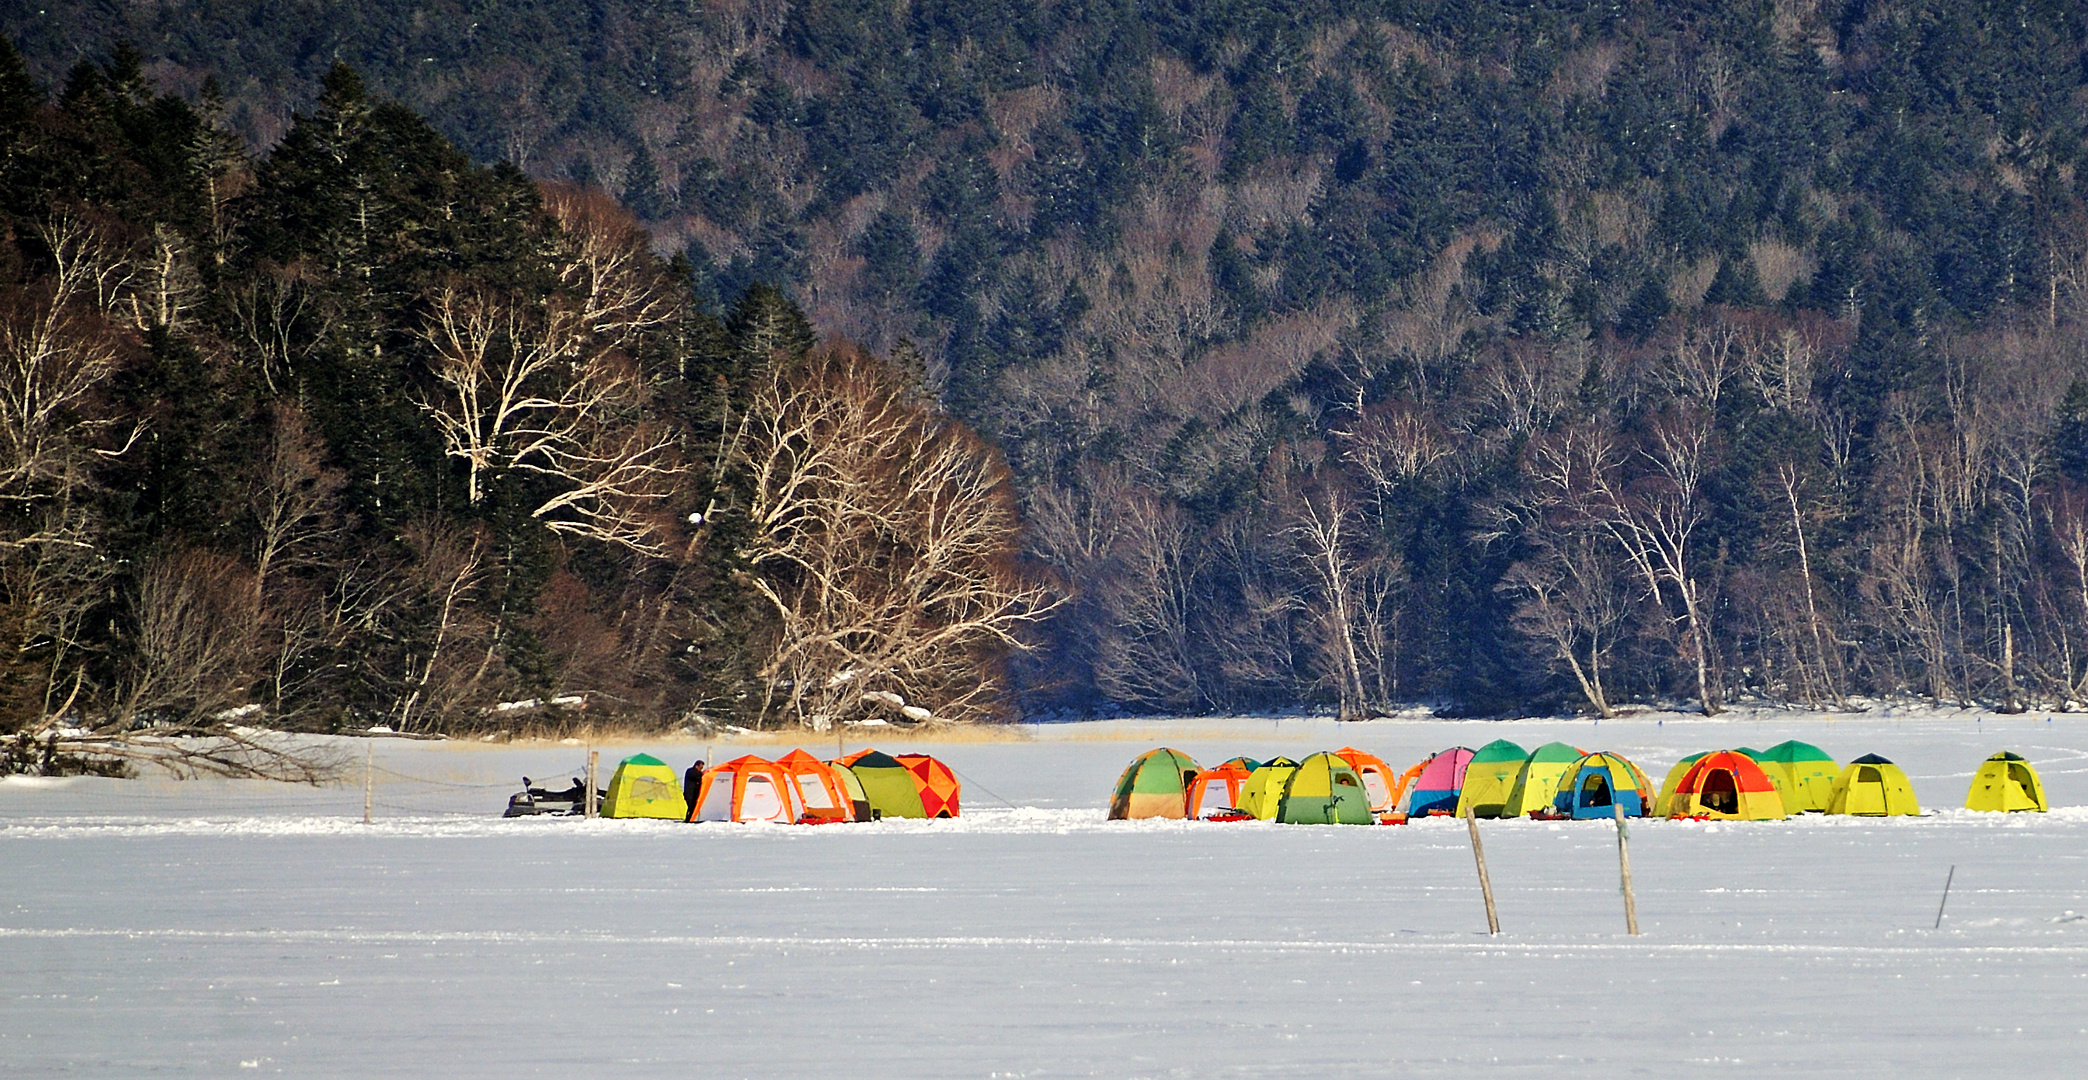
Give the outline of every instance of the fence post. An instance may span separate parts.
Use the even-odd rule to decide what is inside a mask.
[[[372,823],[372,806],[374,755],[375,738],[366,738],[365,797],[363,811],[363,821],[366,826]]]
[[[584,816],[592,819],[597,816],[597,784],[599,752],[590,749],[587,762],[585,785]]]
[[[1621,882],[1628,931],[1631,936],[1638,936],[1640,932],[1636,915],[1631,866],[1628,851],[1628,831],[1625,815],[1620,801],[1613,799],[1612,805],[1618,834]]]
[[[1488,921],[1490,935],[1497,936],[1500,932],[1495,902],[1474,811],[1468,806],[1466,817]]]

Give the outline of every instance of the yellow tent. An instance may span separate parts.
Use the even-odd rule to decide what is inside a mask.
[[[1375,824],[1364,780],[1353,766],[1339,754],[1323,752],[1310,755],[1294,769],[1284,787],[1274,821],[1297,824]]]
[[[1467,763],[1454,812],[1457,817],[1474,816],[1482,818],[1502,817],[1502,809],[1528,756],[1520,746],[1507,740],[1495,740],[1478,749]]]
[[[1298,767],[1298,762],[1286,757],[1277,757],[1265,763],[1250,775],[1241,792],[1239,809],[1260,820],[1272,820],[1277,816],[1288,780]]]
[[[1670,768],[1664,779],[1654,804],[1653,816],[1664,818],[1669,816],[1677,786],[1682,777],[1689,772],[1694,763],[1710,752],[1699,752],[1683,758]]]
[[[659,818],[681,821],[688,817],[688,808],[681,789],[680,781],[673,769],[659,760],[643,753],[624,759],[613,775],[599,813],[606,818]]]
[[[1568,744],[1555,742],[1542,745],[1532,751],[1517,774],[1514,784],[1500,813],[1501,818],[1521,817],[1533,811],[1550,811],[1561,780],[1583,755],[1582,751]],[[1469,785],[1471,773],[1468,766],[1467,781]]]
[[[1911,782],[1900,768],[1888,760],[1876,755],[1868,754],[1854,760],[1835,778],[1827,814],[1874,816],[1918,815],[1920,811]]]
[[[2004,751],[1987,759],[1976,773],[1965,804],[1966,809],[2003,812],[2024,811],[2046,812],[2048,807],[2039,776],[2031,765],[2019,755]]]
[[[1841,767],[1820,748],[1800,741],[1787,740],[1751,756],[1777,787],[1787,814],[1825,811],[1830,804],[1834,781]]]

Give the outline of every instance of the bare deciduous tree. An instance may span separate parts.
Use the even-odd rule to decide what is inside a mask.
[[[864,709],[865,695],[891,695],[948,721],[991,717],[1003,706],[1005,656],[1026,645],[1023,634],[1058,603],[1048,588],[1017,565],[1019,530],[1007,469],[988,444],[926,405],[883,361],[853,348],[835,346],[777,372],[756,394],[750,454],[752,536],[744,553],[753,571],[753,586],[777,618],[778,636],[763,672],[786,719],[821,729]]]

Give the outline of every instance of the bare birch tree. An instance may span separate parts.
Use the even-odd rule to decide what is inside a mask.
[[[1004,705],[1006,655],[1026,646],[1025,633],[1058,603],[1051,591],[1017,564],[1019,525],[1006,468],[987,443],[926,405],[883,361],[851,347],[825,348],[775,374],[756,396],[750,454],[752,536],[744,553],[758,592],[777,620],[777,638],[762,670],[784,719],[820,730],[894,696],[911,708],[952,722],[990,718]]]

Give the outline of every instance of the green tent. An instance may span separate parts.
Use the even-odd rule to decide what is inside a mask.
[[[1778,788],[1787,813],[1824,812],[1829,809],[1835,780],[1841,771],[1839,765],[1820,748],[1804,742],[1789,740],[1750,755]]]
[[[915,777],[905,765],[889,755],[875,750],[855,754],[840,760],[856,777],[874,817],[923,819],[927,817]]]
[[[1551,811],[1553,799],[1563,777],[1584,754],[1569,744],[1554,742],[1538,747],[1525,759],[1500,813],[1500,817],[1521,817],[1533,811]],[[1471,774],[1468,766],[1467,783]]]
[[[1108,815],[1109,820],[1141,818],[1183,818],[1187,816],[1188,787],[1199,771],[1197,763],[1185,754],[1168,748],[1159,748],[1140,755],[1122,773],[1113,792]]]
[[[1456,810],[1457,816],[1463,817],[1469,814],[1483,818],[1498,818],[1529,753],[1519,745],[1503,738],[1488,743],[1477,750],[1467,764]]]
[[[1304,759],[1286,780],[1274,821],[1296,824],[1374,824],[1375,820],[1362,779],[1353,766],[1336,754],[1321,751]]]

